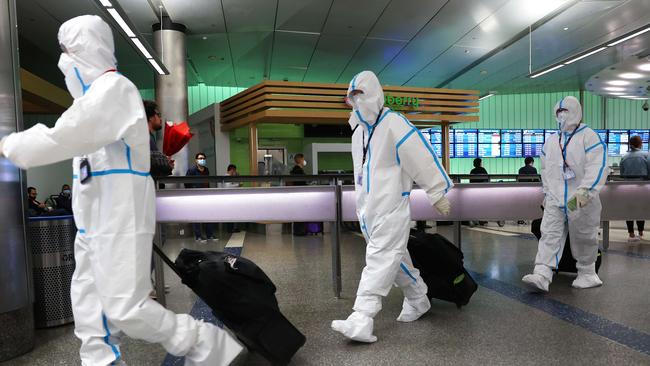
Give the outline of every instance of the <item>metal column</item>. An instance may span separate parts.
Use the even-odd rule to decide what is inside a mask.
[[[332,267],[333,285],[335,297],[339,299],[342,290],[341,269],[341,253],[340,253],[342,218],[342,182],[336,179],[335,184],[336,210],[336,220],[334,224],[334,230],[332,230]]]
[[[188,104],[186,70],[186,29],[184,25],[172,22],[169,17],[164,16],[161,23],[155,24],[152,28],[153,32],[154,48],[161,57],[164,64],[169,71],[169,75],[155,75],[155,89],[156,99],[162,118],[164,122],[170,121],[176,123],[188,121]],[[188,145],[173,156],[175,163],[174,175],[184,175],[189,166]]]
[[[25,228],[25,211],[23,207],[26,195],[25,190],[25,174],[5,159],[0,159],[0,190],[3,196],[3,205],[0,214],[0,225],[3,234],[0,238],[0,362],[14,358],[31,350],[34,345],[34,329],[32,272],[30,250],[26,241]],[[14,0],[0,2],[0,137],[22,130],[22,116],[21,93],[19,70],[16,5]]]

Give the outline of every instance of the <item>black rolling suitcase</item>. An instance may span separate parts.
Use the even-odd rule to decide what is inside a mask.
[[[306,337],[280,312],[275,294],[276,288],[274,284],[258,266],[248,259],[221,252],[206,252],[183,249],[174,263],[154,244],[154,249],[163,259],[181,278],[183,283],[192,289],[212,310],[214,315],[236,334],[239,339],[251,350],[261,355],[275,365],[287,365],[293,356],[304,344]]]
[[[554,271],[559,272],[564,272],[577,273],[577,268],[576,266],[577,262],[572,255],[570,244],[570,238],[568,234],[567,236],[560,262],[558,264],[558,268]],[[531,221],[531,231],[538,240],[541,238],[541,226],[542,218]],[[598,272],[601,265],[602,254],[599,248],[598,252],[595,267],[596,272]]]
[[[414,266],[420,271],[420,275],[428,286],[428,297],[447,301],[455,303],[458,308],[468,303],[472,295],[479,287],[463,266],[463,255],[461,251],[444,237],[438,234],[430,234],[422,232],[411,231],[408,248]]]

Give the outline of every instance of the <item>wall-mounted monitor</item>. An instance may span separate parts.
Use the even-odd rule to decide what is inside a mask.
[[[601,138],[602,142],[607,143],[607,130],[597,129],[598,130],[594,130],[599,136]]]
[[[522,130],[513,130],[510,129],[506,130],[501,130],[501,143],[522,143]],[[542,140],[543,138],[543,129],[541,134]]]
[[[626,143],[608,143],[607,148],[608,146],[608,155],[611,156],[616,157],[625,155],[628,151],[628,144]]]
[[[475,143],[456,143],[452,145],[454,148],[454,157],[459,158],[473,158],[477,157],[477,150],[476,152],[477,144]]]
[[[641,137],[643,143],[648,143],[650,139],[650,130],[630,130],[629,135],[631,137],[637,135]]]
[[[433,144],[434,150],[436,154],[438,157],[442,157],[442,144]],[[455,157],[454,150],[454,145],[450,145],[450,156],[448,157],[452,158]]]
[[[523,147],[521,143],[514,143],[512,144],[501,144],[501,157],[508,158],[518,158],[522,156],[522,151]]]
[[[629,131],[627,130],[609,130],[608,133],[608,143],[628,143],[629,139]]]
[[[541,156],[542,152],[543,144],[539,143],[524,143],[523,146],[523,156],[526,157],[530,156],[533,157],[537,157]]]
[[[556,134],[560,131],[559,130],[551,129],[546,129],[544,133],[544,142],[548,141],[549,137]]]
[[[544,130],[540,129],[535,129],[531,130],[523,130],[523,143],[544,143]]]
[[[453,129],[454,141],[452,141],[456,144],[471,143],[478,143],[477,133],[477,129]]]
[[[501,137],[500,130],[496,129],[480,129],[482,130],[478,130],[478,143],[483,144],[499,144],[501,141]]]
[[[478,156],[481,157],[500,157],[501,155],[501,144],[478,144]]]

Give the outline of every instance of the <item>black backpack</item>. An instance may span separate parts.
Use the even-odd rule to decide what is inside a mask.
[[[428,287],[428,297],[455,303],[458,308],[468,303],[472,295],[479,287],[463,266],[463,253],[444,237],[438,234],[431,234],[412,230],[408,243],[408,248],[413,264],[420,272],[421,276]]]
[[[306,340],[305,336],[288,321],[280,311],[275,295],[276,287],[263,271],[253,262],[242,257],[220,252],[206,252],[183,249],[176,260],[175,269],[184,283],[194,291],[212,310],[214,315],[236,334],[239,339],[251,350],[258,353],[276,365],[287,365],[292,357],[304,344]]]

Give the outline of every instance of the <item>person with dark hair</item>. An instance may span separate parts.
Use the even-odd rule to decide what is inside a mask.
[[[304,154],[300,153],[296,153],[294,157],[294,161],[295,165],[294,166],[290,172],[291,175],[306,175],[304,168],[307,164],[306,160],[304,158]],[[294,184],[297,185],[302,185],[300,184]]]
[[[57,209],[69,215],[73,215],[72,208],[72,204],[71,189],[68,184],[64,184],[61,189],[61,191],[56,199],[56,203]]]
[[[162,120],[156,102],[149,100],[145,100],[143,101],[150,137],[150,172],[153,178],[168,176],[171,175],[174,167],[174,160],[166,156],[161,152],[159,150],[156,143],[155,132],[162,129]]]
[[[629,142],[631,150],[623,157],[620,163],[620,176],[626,178],[647,179],[650,172],[650,163],[648,160],[648,153],[642,151],[642,140],[640,136],[636,135],[630,138]],[[629,235],[628,242],[636,242],[643,239],[643,234],[645,221],[641,220],[636,222],[639,235],[635,237],[634,226],[634,221],[628,220],[626,222]]]
[[[227,232],[232,233],[237,233],[241,231],[240,226],[239,228],[239,223],[226,223]],[[228,164],[226,176],[238,176],[239,174],[237,171],[237,166],[233,164]],[[224,185],[225,188],[235,188],[240,187],[240,182],[226,182]]]
[[[470,171],[470,175],[488,175],[488,173],[484,167],[482,167],[482,160],[481,158],[478,158],[474,159],[473,164],[474,168]],[[485,177],[486,178],[478,178],[470,179],[470,183],[476,183],[489,182],[489,179]]]
[[[518,175],[538,175],[537,170],[534,166],[534,158],[528,155],[525,159],[525,165],[519,169]],[[523,181],[525,180],[521,180],[519,181]]]
[[[207,167],[206,156],[203,152],[200,152],[195,155],[195,164],[186,171],[186,176],[210,176],[209,170]],[[193,228],[195,240],[204,243],[208,240],[215,240],[213,233],[212,224],[208,223],[203,224],[199,223],[194,223]],[[209,183],[186,183],[185,188],[209,188]],[[202,227],[205,231],[207,239],[202,238]]]
[[[29,204],[28,209],[29,216],[40,216],[44,214],[48,211],[46,205],[37,200],[37,189],[34,187],[27,187],[28,199]]]

